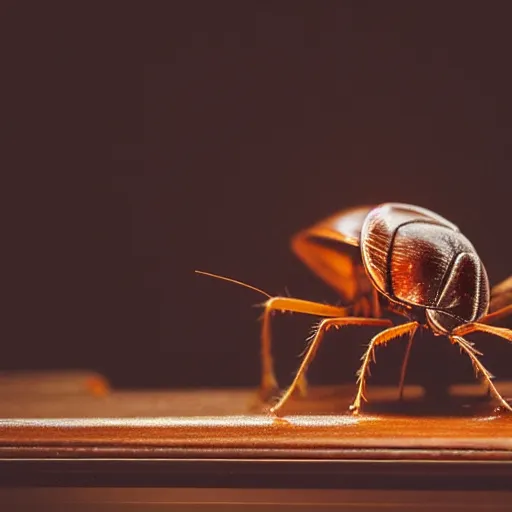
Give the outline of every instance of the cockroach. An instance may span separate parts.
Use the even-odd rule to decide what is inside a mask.
[[[327,330],[350,325],[376,326],[385,328],[371,339],[362,358],[362,364],[357,373],[357,392],[349,409],[354,415],[359,413],[365,397],[366,380],[376,347],[405,335],[409,337],[400,377],[399,396],[402,397],[405,374],[413,339],[418,328],[427,329],[437,336],[445,336],[469,356],[476,372],[487,382],[489,390],[506,410],[512,411],[512,407],[501,395],[492,381],[493,377],[477,357],[482,354],[464,336],[477,331],[493,334],[512,342],[512,330],[489,325],[512,313],[512,277],[491,290],[486,270],[474,247],[456,225],[428,209],[408,204],[390,202],[374,206],[362,206],[343,210],[296,234],[291,241],[292,250],[307,266],[337,292],[346,306],[340,307],[288,297],[272,296],[252,286],[245,285],[268,296],[264,306],[261,336],[261,394],[268,398],[277,388],[271,345],[270,317],[276,311],[308,314],[323,318],[316,328],[292,383],[270,411],[276,415],[296,389],[306,391],[306,372]],[[389,313],[405,317],[405,323],[395,325],[389,317]]]

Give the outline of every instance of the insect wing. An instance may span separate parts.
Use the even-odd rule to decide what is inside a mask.
[[[370,285],[365,275],[360,260],[359,243],[362,226],[366,217],[373,206],[362,206],[341,211],[298,233],[292,240],[292,250],[306,265],[329,285],[336,290],[344,301],[351,303],[363,292],[362,288],[368,288]]]

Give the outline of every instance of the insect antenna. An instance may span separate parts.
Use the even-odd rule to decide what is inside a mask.
[[[218,279],[233,283],[260,293],[270,299],[273,297],[266,292],[258,288],[243,282],[227,277],[199,270],[195,270],[195,273],[199,274],[204,275]]]

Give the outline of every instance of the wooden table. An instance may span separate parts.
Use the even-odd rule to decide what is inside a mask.
[[[512,416],[496,409],[486,398],[485,391],[478,385],[454,387],[446,401],[428,404],[419,388],[407,388],[405,403],[396,402],[396,388],[369,388],[370,402],[358,418],[346,413],[355,386],[312,388],[309,397],[292,400],[280,419],[271,418],[253,390],[112,391],[100,376],[77,372],[65,374],[0,375],[0,502],[18,506],[36,502],[55,509],[126,510],[144,504],[140,510],[229,510],[239,509],[260,510],[288,510],[308,502],[313,509],[346,510],[418,510],[466,508],[473,510],[512,510]],[[512,382],[498,383],[505,396],[512,396]]]

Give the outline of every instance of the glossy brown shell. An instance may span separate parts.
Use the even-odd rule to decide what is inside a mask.
[[[473,246],[455,225],[432,211],[416,206],[399,203],[387,203],[377,206],[364,206],[343,210],[298,233],[292,240],[292,247],[297,256],[328,284],[337,290],[343,300],[350,304],[363,295],[368,295],[374,287],[383,295],[395,303],[424,311],[431,326],[437,333],[448,333],[459,325],[480,319],[489,309],[489,284],[485,268]]]
[[[396,203],[386,203],[371,210],[365,219],[360,238],[362,260],[370,278],[378,290],[393,301],[430,310],[428,317],[438,330],[446,332],[463,323],[475,321],[487,312],[489,305],[489,284],[485,269],[473,246],[455,225],[431,211],[411,205]]]

